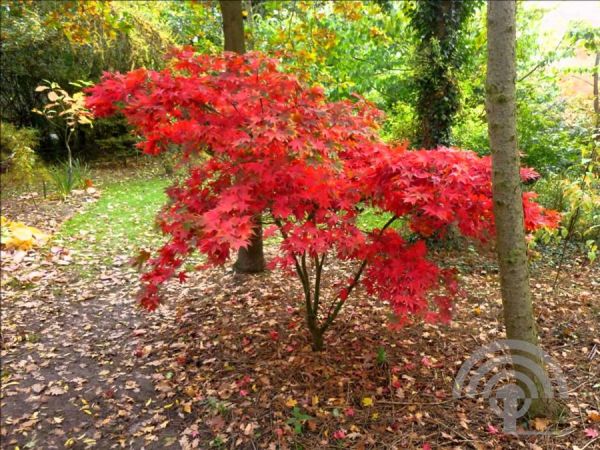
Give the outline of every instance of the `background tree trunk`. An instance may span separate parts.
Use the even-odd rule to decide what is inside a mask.
[[[520,164],[517,146],[516,119],[516,69],[515,52],[516,30],[516,1],[488,1],[488,16],[487,20],[488,36],[488,56],[486,90],[486,104],[490,145],[492,153],[492,165],[493,199],[497,238],[496,242],[500,273],[500,279],[506,334],[508,338],[527,342],[537,347],[538,339],[530,290],[520,174]],[[530,416],[549,415],[555,412],[556,403],[549,398],[533,398],[529,412]],[[553,394],[544,392],[540,380],[527,368],[519,366],[517,370],[525,373],[534,382],[541,397]],[[547,372],[541,357],[527,354],[528,358]],[[522,386],[527,396],[529,391]]]
[[[451,129],[456,114],[460,105],[460,94],[456,72],[460,67],[460,59],[458,41],[465,23],[477,6],[477,2],[457,0],[420,0],[414,3],[407,3],[407,12],[416,39],[417,57],[415,64],[415,81],[418,99],[415,106],[417,135],[414,140],[414,145],[427,149],[432,149],[441,145],[450,145]]]
[[[255,225],[253,229],[254,234],[253,235],[249,245],[247,248],[240,248],[237,259],[233,267],[236,272],[241,273],[258,273],[264,271],[266,265],[264,257],[263,249],[262,230],[261,217],[259,216],[254,218]]]
[[[219,0],[222,15],[224,39],[224,49],[227,51],[232,51],[240,54],[245,53],[245,46],[244,29],[241,0]],[[264,271],[266,266],[263,249],[262,231],[261,216],[259,215],[253,218],[255,225],[253,229],[254,234],[247,248],[241,248],[238,252],[237,260],[233,267],[236,272],[241,273],[258,273]]]
[[[224,47],[225,51],[230,51],[242,54],[245,53],[245,48],[244,29],[242,11],[242,4],[241,0],[219,0],[222,15],[224,38]]]

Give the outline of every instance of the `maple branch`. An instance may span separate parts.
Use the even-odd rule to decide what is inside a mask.
[[[302,267],[299,262],[296,255],[293,256],[294,259],[296,271],[302,283],[305,297],[305,304],[307,312],[307,317],[312,317],[313,313],[312,308],[310,286],[306,270],[305,263],[305,257],[303,254],[302,261]]]
[[[307,301],[308,301],[310,305],[312,305],[310,287],[310,283],[309,272],[307,268],[306,261],[306,252],[305,250],[302,254],[301,261],[301,265],[302,271],[304,275],[307,288]],[[309,309],[312,311],[312,308]]]
[[[320,289],[322,269],[326,255],[325,252],[319,262],[318,256],[314,256],[314,261],[316,269],[315,270],[315,283],[314,298],[313,311],[316,317],[318,314],[319,305],[320,297]]]
[[[326,320],[320,330],[323,334],[335,319],[341,310],[345,302],[345,299],[341,299],[337,303],[333,303],[328,312]],[[354,276],[350,284],[346,290],[346,299],[352,291],[357,284],[368,262],[366,258],[362,262]],[[383,233],[398,217],[394,215],[393,217],[389,219],[379,232],[377,237],[381,237]],[[332,314],[331,312],[331,308],[334,307]]]
[[[243,116],[237,108],[234,102],[230,101],[227,102],[234,108],[234,110],[239,114],[237,115]]]
[[[312,316],[311,298],[310,287],[308,276],[306,269],[305,256],[305,252],[302,257],[302,266],[300,263],[296,255],[292,255],[294,261],[296,273],[297,273],[300,279],[302,284],[305,297],[305,302],[307,310],[307,315]],[[279,229],[280,232],[286,240],[288,236],[287,233],[283,230],[283,226],[280,220],[274,219],[275,223]]]
[[[205,103],[201,105],[201,108],[203,108],[210,112],[215,113],[223,117],[225,116],[211,105],[207,103]]]

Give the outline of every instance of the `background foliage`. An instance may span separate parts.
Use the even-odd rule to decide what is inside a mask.
[[[248,0],[243,3],[248,48],[279,56],[285,68],[309,83],[322,84],[331,101],[362,95],[388,114],[381,133],[387,141],[408,141],[415,147],[423,143],[422,117],[441,116],[439,141],[485,154],[489,153],[484,105],[486,54],[485,9],[482,2],[461,3],[446,11],[436,2],[358,1],[354,2]],[[6,1],[0,7],[0,18],[3,24],[0,39],[0,106],[5,130],[9,125],[37,129],[38,145],[25,145],[46,161],[57,161],[65,152],[42,118],[32,113],[32,108],[43,108],[45,96],[34,89],[45,79],[55,81],[73,94],[79,89],[69,83],[75,80],[98,81],[103,71],[127,71],[140,67],[159,69],[165,66],[164,54],[175,45],[193,45],[198,52],[216,54],[223,46],[220,11],[216,1],[111,2],[103,1]],[[588,76],[593,67],[566,67],[560,62],[580,51],[593,55],[598,49],[598,31],[586,24],[573,24],[560,41],[544,33],[540,25],[546,11],[541,7],[519,5],[518,12],[518,139],[525,163],[545,175],[536,188],[546,206],[568,207],[553,196],[565,182],[580,186],[583,175],[582,159],[595,158],[593,132],[597,120],[590,98],[565,94],[563,81],[567,75]],[[139,152],[134,146],[137,139],[120,116],[97,120],[93,128],[78,130],[73,141],[74,156],[80,160],[109,159],[124,163]],[[439,26],[443,17],[445,39],[440,40]],[[3,146],[3,160],[15,152]],[[20,152],[21,166],[27,166],[24,150]],[[549,48],[543,44],[555,39],[556,45]],[[585,223],[593,223],[593,216],[588,216]],[[427,91],[442,97],[427,97]]]

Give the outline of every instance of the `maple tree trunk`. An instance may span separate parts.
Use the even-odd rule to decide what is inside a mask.
[[[312,342],[312,350],[316,352],[320,352],[324,350],[324,333],[319,331],[320,330],[315,330],[317,331],[311,332]]]
[[[520,174],[520,164],[517,144],[516,121],[516,80],[515,46],[516,36],[516,1],[489,1],[487,25],[488,33],[488,58],[486,88],[486,104],[490,145],[492,153],[492,171],[493,201],[497,239],[496,244],[499,263],[501,290],[507,339],[523,340],[537,347],[538,338],[529,283],[529,277]],[[555,412],[556,403],[550,398],[533,398],[528,412],[531,416],[550,415]],[[540,380],[527,368],[519,366],[517,370],[525,373],[534,383],[541,397],[553,394],[545,393]],[[542,368],[547,377],[547,371],[540,355],[527,355],[532,362]],[[525,394],[530,391],[522,384]]]
[[[224,50],[242,54],[245,53],[245,46],[244,29],[241,0],[220,0],[219,4],[221,9],[223,25],[224,43]],[[248,247],[239,249],[237,259],[233,266],[235,271],[239,273],[258,273],[264,271],[266,266],[264,256],[262,234],[262,228],[260,216],[257,216],[254,221],[253,236]]]
[[[242,4],[241,0],[219,0],[222,15],[224,39],[224,48],[226,51],[230,51],[242,54],[245,53],[245,46],[244,31],[242,11]]]

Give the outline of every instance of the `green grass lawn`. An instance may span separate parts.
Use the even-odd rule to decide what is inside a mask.
[[[101,198],[85,210],[65,222],[53,240],[54,245],[65,246],[74,252],[74,262],[81,276],[90,276],[103,268],[116,262],[122,263],[132,257],[142,248],[153,249],[164,239],[154,226],[156,214],[166,200],[165,188],[170,184],[166,178],[154,178],[127,180],[108,184],[103,190]],[[359,227],[364,230],[382,227],[392,215],[369,209],[362,213],[358,220]],[[266,243],[277,242],[277,238],[270,238]]]
[[[166,200],[165,188],[169,185],[168,180],[160,178],[130,180],[111,183],[103,189],[101,198],[85,210],[65,222],[53,240],[56,245],[62,245],[74,251],[77,257],[75,259],[76,264],[86,266],[86,260],[92,266],[94,260],[104,263],[112,263],[117,256],[130,257],[140,248],[153,247],[163,239],[154,226],[155,215]],[[88,267],[84,272],[93,271],[92,267]]]
[[[357,224],[360,229],[365,231],[374,229],[375,228],[381,229],[390,218],[391,220],[392,214],[387,212],[382,212],[374,209],[368,208],[359,215],[357,219]],[[392,226],[394,227],[394,223]]]

